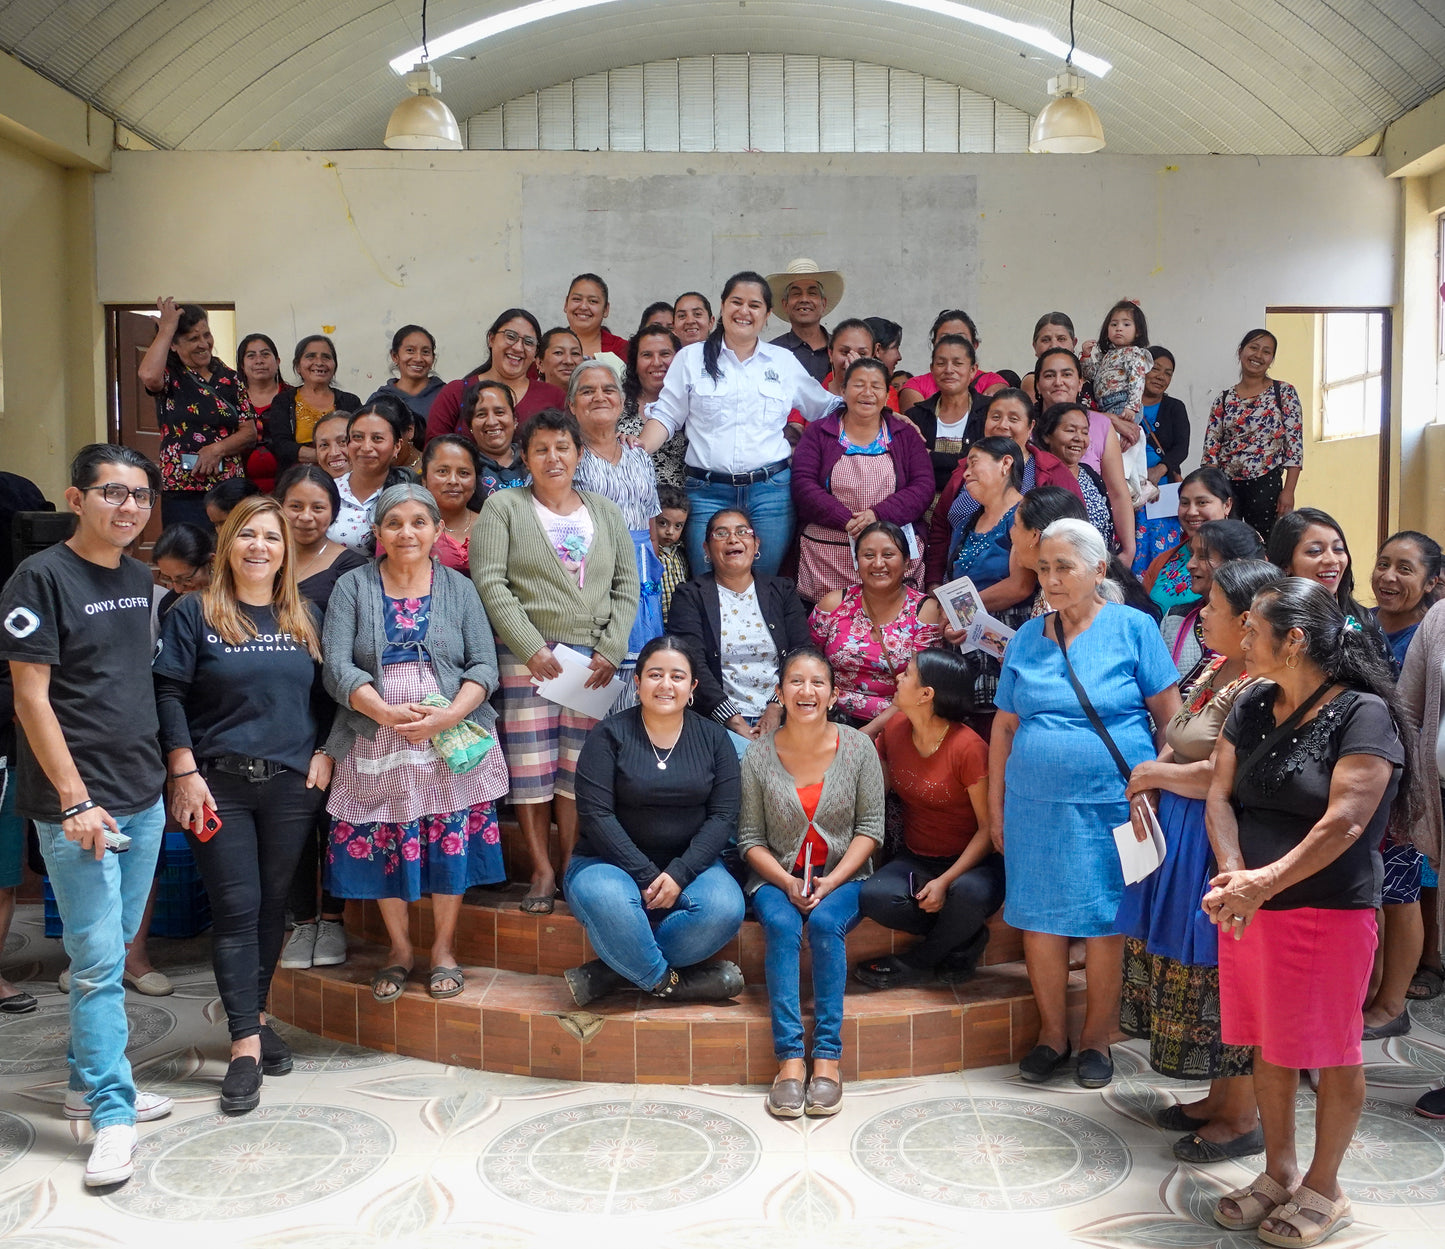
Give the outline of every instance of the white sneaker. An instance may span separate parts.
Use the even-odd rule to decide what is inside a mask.
[[[137,1090],[135,1104],[136,1122],[147,1122],[168,1116],[173,1110],[173,1100],[169,1096]],[[87,1103],[83,1092],[68,1089],[64,1105],[65,1118],[76,1120],[89,1120],[93,1111]]]
[[[313,964],[313,954],[317,939],[318,925],[314,922],[303,922],[295,925],[283,949],[278,965],[284,969],[309,969]]]
[[[347,960],[347,941],[344,926],[341,922],[322,919],[317,927],[312,962],[313,966],[321,967],[343,965]]]
[[[134,1172],[133,1155],[138,1143],[136,1128],[130,1124],[114,1124],[101,1129],[96,1134],[85,1172],[85,1184],[89,1187],[100,1187],[121,1183],[130,1179]]]
[[[57,987],[60,993],[69,993],[71,985],[71,975],[69,966],[60,972],[57,978]]]

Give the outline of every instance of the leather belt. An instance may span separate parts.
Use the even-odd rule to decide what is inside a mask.
[[[700,469],[689,465],[684,467],[688,477],[704,480],[710,483],[736,486],[745,486],[766,481],[790,466],[790,458],[784,458],[758,469],[743,473],[723,473]]]
[[[200,770],[204,776],[212,771],[239,777],[251,783],[263,783],[288,770],[282,765],[266,760],[237,755],[222,755],[202,761]]]

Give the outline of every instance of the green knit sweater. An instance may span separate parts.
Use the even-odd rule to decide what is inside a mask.
[[[582,588],[562,565],[537,516],[530,488],[518,487],[496,491],[486,501],[473,527],[470,543],[470,573],[497,636],[512,654],[525,661],[551,642],[594,648],[615,665],[621,665],[640,598],[640,586],[632,540],[619,508],[607,498],[579,490],[596,530],[585,562]]]

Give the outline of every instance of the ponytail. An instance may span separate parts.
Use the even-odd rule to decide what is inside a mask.
[[[771,312],[774,305],[771,288],[766,278],[754,271],[740,271],[729,278],[723,288],[717,321],[703,343],[703,367],[709,378],[715,383],[721,379],[719,360],[724,337],[723,322],[723,305],[737,286],[746,284],[759,286],[766,309]]]

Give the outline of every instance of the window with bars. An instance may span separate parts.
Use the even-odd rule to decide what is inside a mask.
[[[527,94],[467,120],[467,145],[473,149],[542,150],[873,152],[1024,152],[1032,119],[1029,114],[956,84],[877,64],[771,53],[692,57],[618,68]]]
[[[1320,383],[1323,400],[1322,437],[1326,439],[1357,437],[1378,433],[1381,415],[1383,360],[1383,314],[1373,312],[1326,312],[1323,317]]]

